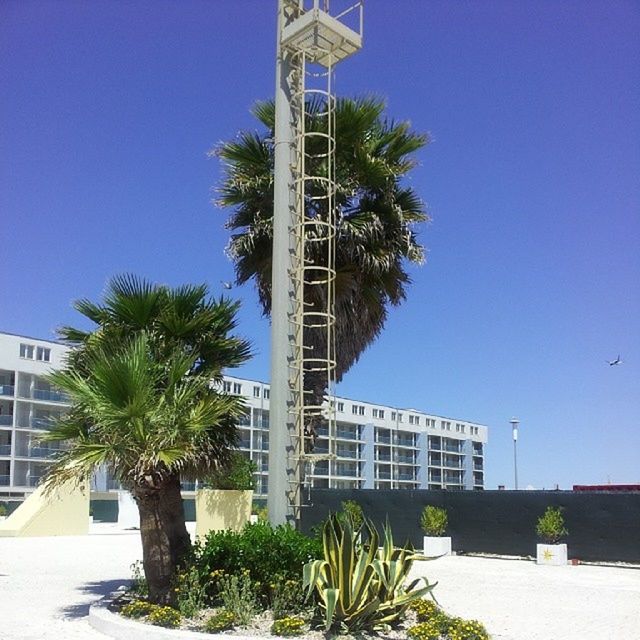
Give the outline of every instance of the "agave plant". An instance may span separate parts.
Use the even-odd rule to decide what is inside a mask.
[[[309,598],[315,590],[325,619],[325,630],[337,626],[352,631],[374,628],[392,624],[399,621],[411,603],[431,592],[435,586],[424,579],[424,585],[416,589],[420,579],[407,584],[408,575],[415,559],[420,557],[409,543],[402,548],[395,547],[391,530],[387,522],[384,529],[383,546],[379,549],[380,535],[369,519],[364,520],[363,529],[366,533],[367,543],[359,544],[357,535],[348,519],[342,521],[334,515],[325,522],[322,532],[324,559],[311,561],[303,567],[303,582]]]

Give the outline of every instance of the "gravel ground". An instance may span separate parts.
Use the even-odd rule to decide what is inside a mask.
[[[426,576],[430,582],[438,581],[434,594],[440,604],[448,613],[482,621],[495,640],[640,640],[640,568],[618,568],[595,566],[538,566],[532,561],[454,556],[414,564],[412,577]]]
[[[470,557],[449,557],[416,564],[414,573],[439,582],[434,593],[441,604],[449,613],[482,621],[497,640],[640,640],[640,569],[585,566],[539,567],[531,562]],[[130,577],[130,564],[141,557],[139,532],[118,532],[113,526],[97,524],[92,527],[92,536],[24,539],[0,538],[0,640],[105,640],[105,636],[90,628],[86,619],[90,603],[117,587]]]

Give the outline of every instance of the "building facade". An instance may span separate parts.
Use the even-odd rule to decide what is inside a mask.
[[[67,349],[64,345],[54,342],[1,333],[0,338],[0,498],[10,498],[21,499],[35,488],[46,470],[49,458],[58,450],[59,444],[41,443],[37,437],[46,432],[52,421],[61,416],[68,406],[68,398],[44,379],[45,375],[54,369],[62,366]]]
[[[459,419],[446,418],[411,409],[404,409],[343,398],[335,398],[336,422],[331,434],[326,427],[319,432],[314,453],[328,456],[309,467],[306,481],[309,486],[321,488],[402,489],[444,489],[455,490],[484,488],[484,456],[488,433],[486,426]],[[68,406],[68,398],[43,378],[47,373],[63,364],[68,348],[60,343],[0,333],[0,499],[21,499],[35,488],[46,470],[49,458],[56,453],[58,445],[44,444],[37,439]],[[239,448],[256,463],[256,497],[266,497],[268,488],[269,406],[269,384],[231,376],[224,376],[223,391],[245,398],[247,411],[239,426]],[[106,473],[97,473],[92,481],[92,491],[109,492],[118,488]]]
[[[332,459],[320,460],[308,470],[307,483],[312,487],[324,488],[484,490],[484,455],[489,432],[486,426],[463,420],[432,415],[421,411],[393,407],[337,397],[335,433],[329,433],[327,428],[320,431],[313,454],[331,454]],[[240,436],[239,448],[257,465],[256,496],[266,496],[268,488],[269,406],[269,384],[226,375],[223,385],[226,392],[244,397],[248,411],[239,426]]]

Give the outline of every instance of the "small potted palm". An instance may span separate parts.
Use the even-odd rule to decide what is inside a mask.
[[[561,507],[555,507],[548,506],[544,514],[538,520],[536,530],[537,534],[544,542],[537,544],[537,549],[536,560],[537,564],[554,565],[560,566],[567,564],[567,545],[560,543],[561,538],[568,534],[564,521]]]
[[[423,510],[420,520],[421,527],[426,535],[423,537],[423,552],[426,557],[433,557],[447,555],[451,555],[451,538],[444,535],[448,525],[448,517],[445,509],[437,507],[428,504]]]

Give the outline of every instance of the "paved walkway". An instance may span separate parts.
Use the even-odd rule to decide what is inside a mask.
[[[450,613],[483,621],[496,640],[640,640],[640,570],[589,566],[539,567],[532,562],[461,557],[451,557],[416,564],[415,573],[440,581],[434,593],[442,605]],[[95,525],[90,536],[22,539],[0,538],[0,640],[107,640],[103,636],[89,627],[86,617],[90,603],[117,587],[130,577],[130,564],[141,557],[139,532],[117,533],[107,525]]]

